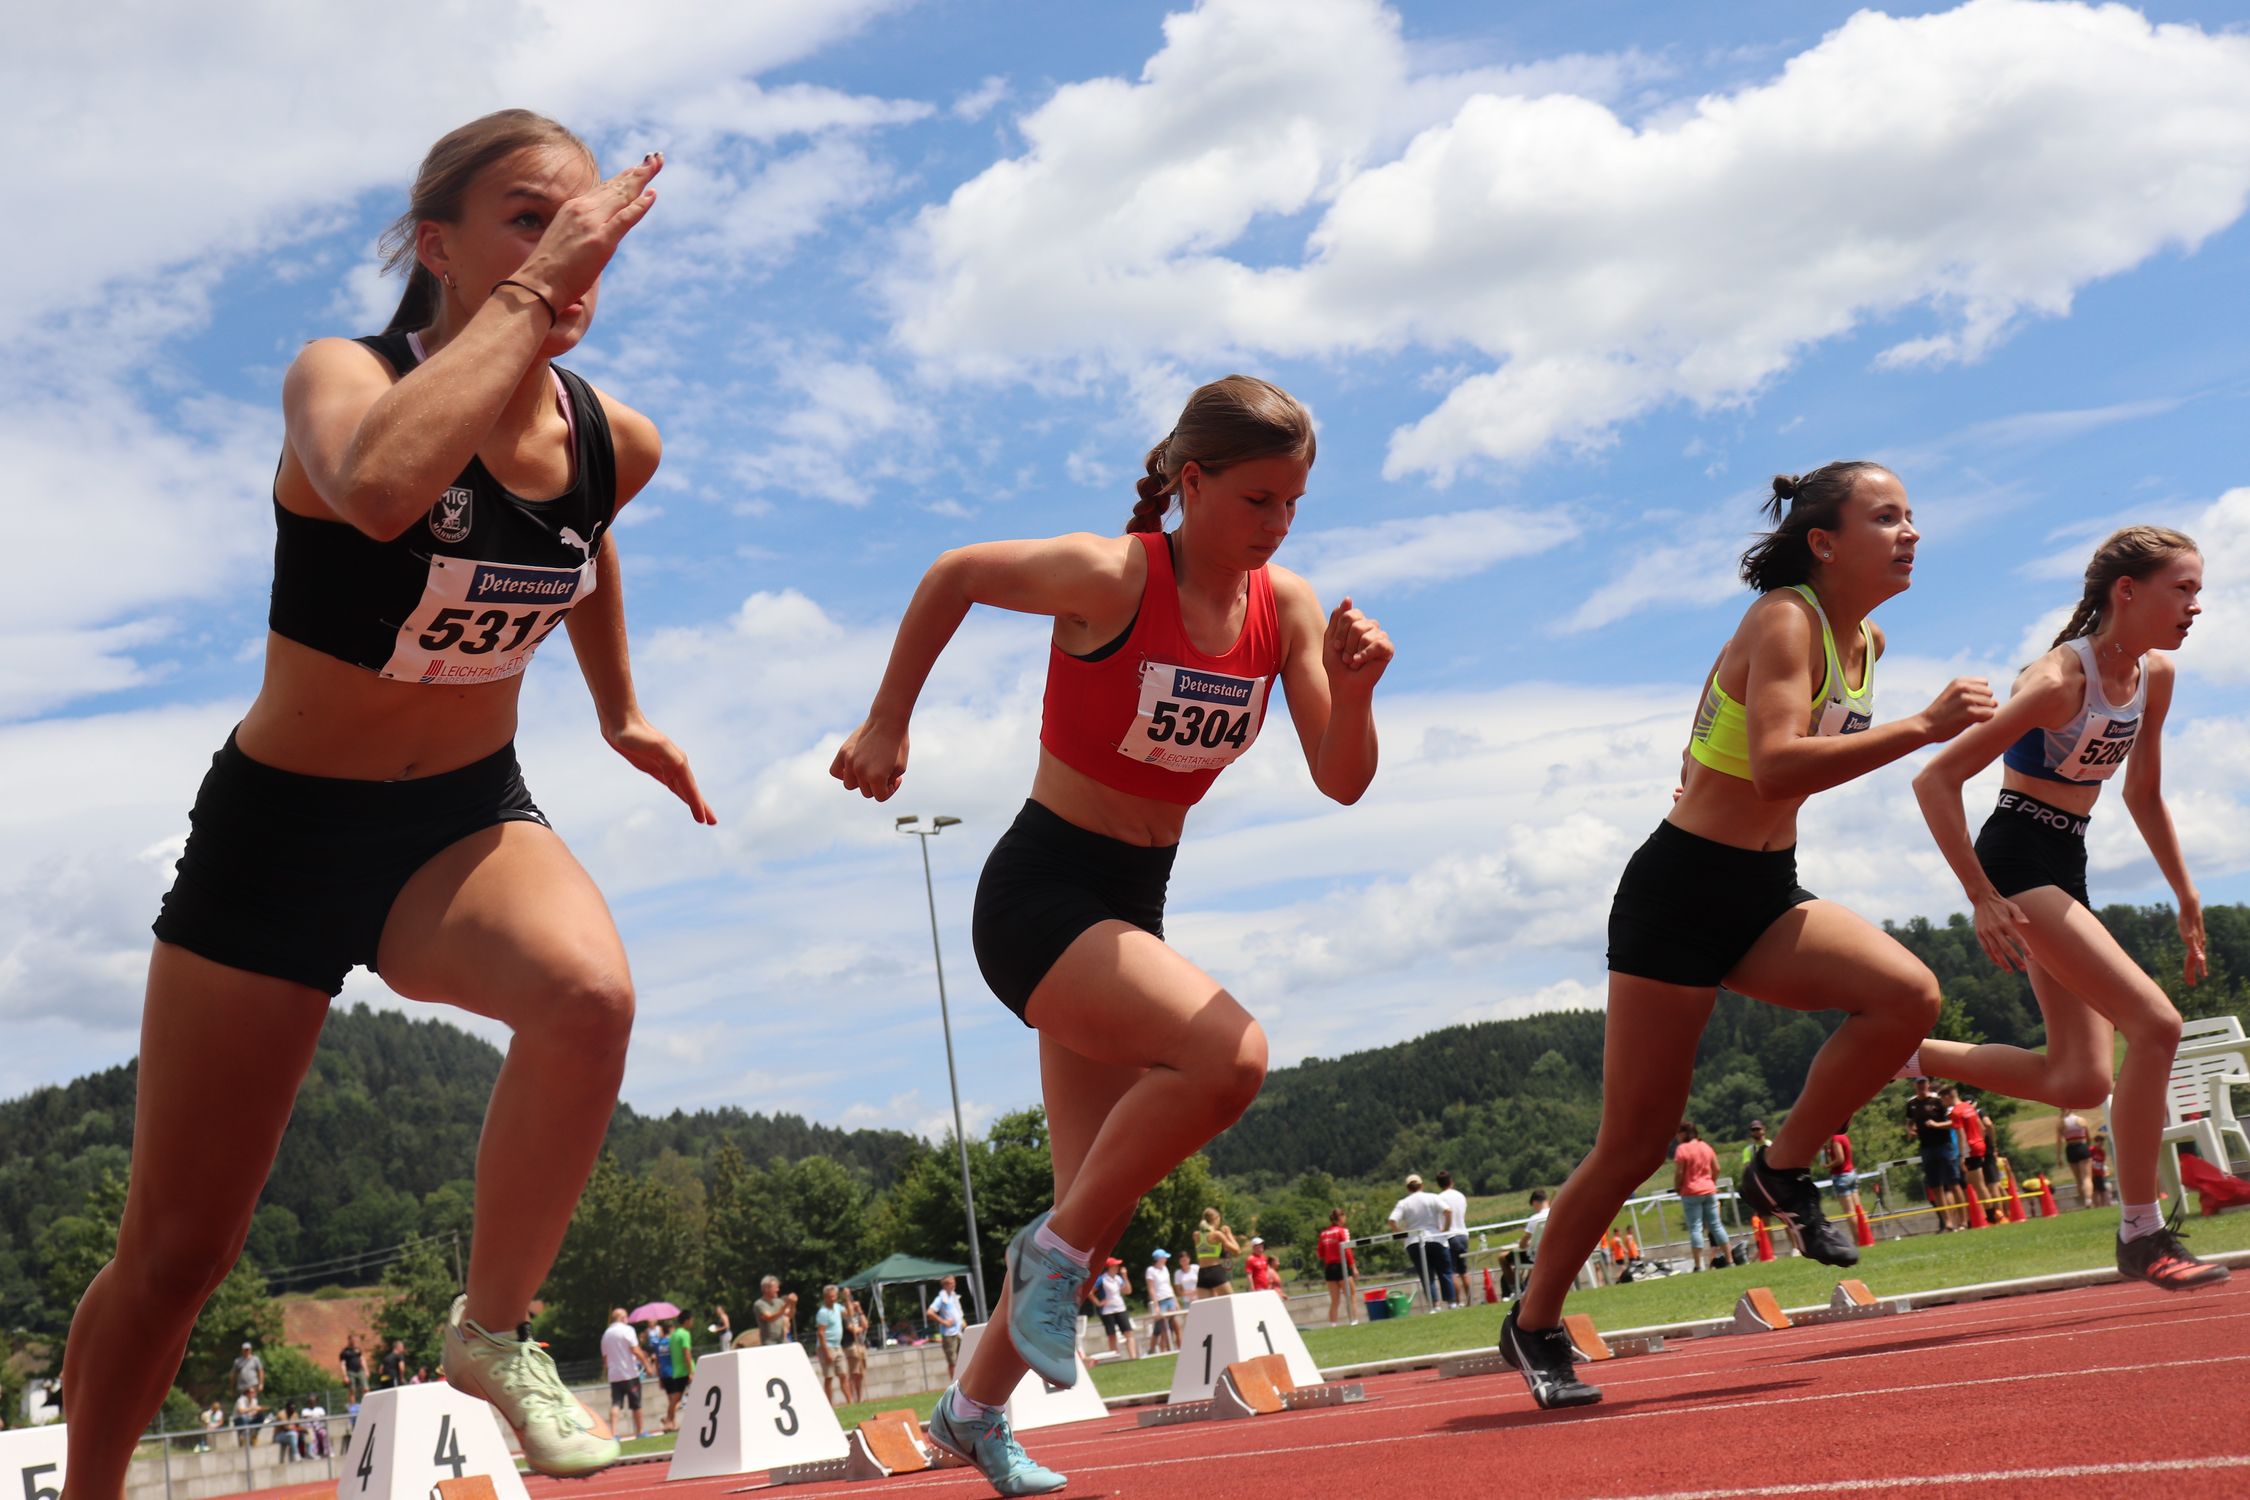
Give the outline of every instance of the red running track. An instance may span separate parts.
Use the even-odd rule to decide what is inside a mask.
[[[1368,1379],[1365,1405],[1142,1430],[1131,1415],[1029,1434],[1032,1453],[1072,1478],[1063,1495],[1131,1500],[1286,1500],[1290,1497],[1624,1497],[1683,1500],[1921,1490],[1999,1497],[2250,1496],[2250,1280],[2180,1296],[2126,1284],[2006,1299],[1763,1335],[1673,1341],[1662,1353],[1589,1367],[1607,1397],[1599,1407],[1542,1414],[1514,1373],[1442,1381],[1428,1370]],[[782,1500],[973,1500],[992,1491],[964,1469],[864,1483],[765,1487],[762,1475],[666,1484],[660,1464],[616,1469],[586,1481],[531,1480],[532,1500],[711,1500],[745,1491]]]

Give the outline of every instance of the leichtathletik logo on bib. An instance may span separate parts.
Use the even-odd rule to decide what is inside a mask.
[[[1242,677],[1144,660],[1141,669],[1141,694],[1134,719],[1117,746],[1120,753],[1138,761],[1183,773],[1219,770],[1239,757],[1258,736],[1270,684],[1264,677]]]
[[[453,487],[447,489],[431,509],[428,516],[428,528],[439,541],[449,544],[458,544],[469,536],[473,522],[473,491],[464,487]]]

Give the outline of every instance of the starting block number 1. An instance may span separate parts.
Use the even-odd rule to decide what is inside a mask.
[[[1278,1292],[1254,1291],[1219,1297],[1200,1297],[1188,1310],[1185,1329],[1186,1354],[1178,1361],[1168,1399],[1173,1402],[1208,1399],[1229,1364],[1274,1354],[1283,1358],[1291,1379],[1300,1387],[1320,1384],[1322,1377]]]
[[[685,1406],[694,1414],[676,1446],[666,1477],[671,1480],[733,1475],[846,1457],[849,1446],[802,1345],[792,1344],[723,1351],[698,1360]]]

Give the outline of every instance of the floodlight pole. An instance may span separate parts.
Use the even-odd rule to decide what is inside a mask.
[[[964,1201],[973,1303],[978,1323],[989,1321],[969,1161],[963,1124],[936,914],[928,842],[945,828],[959,824],[959,818],[943,815],[935,816],[929,829],[918,828],[919,815],[906,815],[895,820],[898,831],[916,836],[921,848],[943,1031]]]

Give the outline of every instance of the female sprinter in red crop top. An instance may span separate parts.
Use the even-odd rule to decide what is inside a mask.
[[[1038,766],[1030,799],[983,869],[972,926],[979,965],[995,994],[1038,1033],[1057,1205],[1014,1237],[1002,1310],[1011,1338],[985,1338],[929,1423],[933,1439],[978,1466],[1003,1494],[1046,1493],[1064,1480],[1021,1457],[1002,1408],[1027,1366],[1055,1385],[1074,1384],[1078,1287],[1111,1250],[1145,1191],[1243,1113],[1266,1072],[1266,1041],[1257,1023],[1229,992],[1162,940],[1165,886],[1189,808],[1258,735],[1278,676],[1316,785],[1338,803],[1356,802],[1377,770],[1371,694],[1393,654],[1389,637],[1346,599],[1325,620],[1311,587],[1269,561],[1288,533],[1316,451],[1310,419],[1295,399],[1264,381],[1234,375],[1196,390],[1172,432],[1150,452],[1127,534],[986,543],[944,553],[927,573],[907,610],[870,715],[837,752],[831,772],[849,788],[881,801],[896,792],[907,765],[909,716],[928,671],[974,602],[1055,617]],[[1176,494],[1183,520],[1167,535],[1161,521]]]
[[[531,800],[512,751],[522,670],[563,620],[609,744],[713,822],[678,747],[648,724],[634,701],[611,520],[656,469],[659,435],[650,421],[552,364],[587,333],[608,258],[652,202],[653,157],[602,183],[587,147],[551,119],[508,109],[453,130],[430,150],[388,243],[414,268],[390,331],[365,340],[319,339],[300,352],[282,386],[286,438],[273,492],[278,538],[263,686],[201,785],[176,879],[156,924],[142,1023],[131,1183],[115,1254],[80,1299],[67,1345],[70,1493],[118,1496],[138,1437],[158,1410],[204,1300],[234,1266],[334,995],[353,965],[369,965],[401,996],[451,1004],[503,1022],[514,1034],[483,1121],[467,1287],[444,1332],[444,1371],[452,1385],[495,1402],[535,1470],[583,1475],[616,1460],[620,1447],[575,1402],[526,1324],[601,1145],[619,1087],[634,1004],[626,957],[600,893]],[[203,1149],[214,1112],[227,1121],[228,1150]]]

